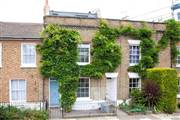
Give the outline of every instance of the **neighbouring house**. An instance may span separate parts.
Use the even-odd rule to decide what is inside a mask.
[[[75,29],[79,31],[83,41],[83,43],[78,45],[79,55],[79,59],[77,62],[80,66],[86,65],[91,63],[91,56],[90,52],[92,44],[91,42],[92,38],[97,30],[99,21],[100,19],[96,13],[84,13],[66,12],[50,11],[49,14],[44,16],[44,20],[43,24],[33,23],[20,23],[0,22],[0,103],[9,103],[29,108],[39,108],[46,100],[49,104],[49,107],[59,107],[60,96],[58,92],[59,87],[58,82],[53,78],[45,79],[40,75],[39,69],[40,55],[36,51],[35,46],[41,43],[42,38],[40,37],[40,33],[42,30],[44,25],[51,24],[57,24],[64,27]],[[79,84],[77,94],[77,99],[73,107],[74,110],[87,110],[98,109],[101,103],[105,102],[107,99],[115,103],[113,104],[118,104],[125,100],[129,98],[129,92],[133,88],[137,88],[141,89],[141,80],[138,74],[127,71],[128,67],[138,64],[141,57],[140,52],[140,40],[136,40],[130,37],[126,36],[120,36],[117,40],[122,49],[122,62],[119,66],[114,73],[106,73],[103,78],[104,79],[98,80],[92,79],[86,76],[82,76],[79,80]],[[152,37],[156,42],[161,39],[165,27],[165,23],[149,22],[146,24],[155,31]],[[160,52],[159,59],[159,64],[155,67],[171,67],[170,54],[170,47],[167,47],[166,49]],[[131,23],[134,27],[141,27],[141,21],[133,21],[113,19],[106,19],[109,26],[116,27],[127,24]],[[180,55],[177,58],[177,63],[176,67],[179,74],[180,60]],[[180,98],[180,79],[179,82],[179,89],[177,97]],[[180,48],[180,43],[178,43],[176,48]]]

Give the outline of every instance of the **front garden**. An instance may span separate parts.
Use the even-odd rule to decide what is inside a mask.
[[[45,111],[36,110],[26,109],[21,109],[11,106],[0,106],[0,120],[48,120],[48,113]]]
[[[176,111],[176,110],[179,106],[177,103],[177,99],[176,99],[178,88],[178,80],[176,70],[171,68],[153,68],[151,69],[147,69],[146,73],[146,77],[142,82],[142,88],[141,90],[137,89],[135,89],[132,91],[131,92],[131,100],[129,104],[128,104],[125,102],[119,105],[120,109],[129,113],[136,113],[138,112],[145,113],[149,111],[157,113],[158,112],[172,113]]]

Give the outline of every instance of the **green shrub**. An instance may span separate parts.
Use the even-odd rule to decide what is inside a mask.
[[[148,69],[147,72],[147,79],[155,81],[160,87],[160,89],[162,93],[162,95],[157,105],[157,107],[158,109],[167,113],[173,113],[176,109],[176,99],[178,88],[178,82],[177,73],[175,69],[167,68],[154,68],[152,69]]]
[[[142,91],[142,95],[144,96],[146,106],[150,107],[149,108],[149,109],[153,109],[155,105],[156,106],[157,105],[161,97],[161,93],[159,85],[154,81],[150,80],[146,80],[143,85]]]
[[[80,68],[78,64],[77,65],[78,55],[78,51],[77,47],[81,40],[80,35],[78,31],[66,28],[63,28],[57,25],[52,24],[48,24],[43,30],[41,36],[43,38],[42,44],[37,45],[37,49],[40,54],[41,54],[40,71],[44,78],[45,77],[53,77],[57,79],[59,83],[59,92],[61,95],[61,106],[66,112],[70,112],[73,104],[75,103],[76,99],[76,95],[77,91],[80,72]]]
[[[23,111],[24,115],[24,119],[26,120],[26,118],[30,119],[31,120],[47,120],[48,119],[48,115],[46,111],[33,110],[27,109]]]
[[[127,103],[123,102],[124,103],[119,104],[119,108],[123,110],[124,111],[128,112],[130,108],[130,107]]]
[[[23,119],[23,112],[19,109],[15,108],[17,107],[10,106],[6,106],[8,107],[1,106],[0,109],[0,120],[13,120],[11,119],[16,120]]]
[[[146,112],[146,107],[144,105],[140,104],[132,104],[131,107],[130,112]]]
[[[21,109],[11,106],[0,106],[0,120],[48,120],[48,113],[45,111],[34,110],[26,109]]]
[[[143,96],[142,95],[141,91],[138,89],[133,89],[131,92],[131,98],[132,96],[131,104],[133,104],[144,105],[144,101],[145,101]]]
[[[124,102],[120,104],[119,103],[119,108],[126,112],[146,112],[146,107],[144,105],[140,104],[134,104],[136,103],[130,104],[128,106],[128,104]]]

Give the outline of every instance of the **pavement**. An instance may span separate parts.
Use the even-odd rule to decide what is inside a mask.
[[[64,119],[50,119],[53,120],[180,120],[180,115],[176,116],[172,115],[165,115],[163,114],[157,115],[151,114],[153,115],[133,115],[126,117],[128,116],[119,118],[117,116],[113,116],[99,117],[82,118],[78,118]]]
[[[149,114],[145,115],[139,114],[133,115],[129,115],[126,113],[120,110],[118,110],[117,116],[110,116],[98,117],[94,117],[78,118],[70,118],[66,119],[68,118],[64,119],[50,119],[53,120],[180,120],[180,113],[168,114]]]

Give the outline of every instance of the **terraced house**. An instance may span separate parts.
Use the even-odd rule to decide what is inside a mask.
[[[83,43],[78,45],[79,55],[78,65],[83,66],[91,63],[92,59],[91,54],[92,38],[97,30],[100,19],[96,13],[83,13],[65,12],[51,11],[46,15],[44,17],[44,24],[28,23],[18,23],[0,22],[0,103],[11,103],[22,107],[31,108],[39,108],[43,105],[45,100],[49,103],[49,107],[59,107],[60,96],[58,92],[59,86],[57,80],[52,78],[44,79],[41,75],[39,69],[40,55],[36,51],[36,45],[41,43],[40,33],[45,25],[50,24],[57,24],[61,26],[78,30],[82,38]],[[136,40],[129,36],[119,36],[117,40],[122,49],[122,62],[114,73],[106,73],[101,80],[96,80],[91,78],[87,76],[81,76],[79,80],[79,84],[77,94],[77,99],[73,107],[74,110],[86,110],[97,109],[101,106],[99,105],[107,100],[113,101],[115,105],[125,100],[129,98],[129,93],[132,88],[137,88],[141,89],[141,79],[137,73],[129,72],[127,70],[129,66],[137,65],[141,59],[140,48],[140,40]],[[165,27],[164,23],[160,23],[148,22],[147,25],[155,31],[152,37],[157,43],[160,40],[163,34]],[[160,52],[159,59],[159,64],[155,67],[171,67],[170,54],[170,49],[168,46],[166,49]],[[134,26],[138,28],[142,27],[140,21],[133,21],[113,19],[106,19],[109,26],[116,27],[130,23]],[[177,65],[175,65],[175,69],[180,67],[180,55],[177,58]],[[177,98],[180,98],[180,83],[179,86],[179,90]],[[176,45],[180,49],[180,43]]]

